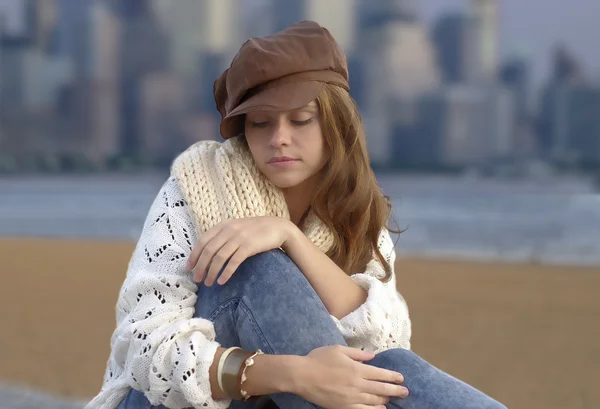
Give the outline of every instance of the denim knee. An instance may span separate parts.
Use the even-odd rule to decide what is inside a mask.
[[[400,348],[394,348],[396,349],[391,349],[378,353],[375,358],[367,362],[368,364],[382,368],[388,369],[400,372],[402,372],[401,368],[411,367],[428,366],[429,364],[413,352],[409,350]]]
[[[262,252],[250,257],[243,261],[237,269],[234,275],[245,276],[251,276],[255,278],[259,277],[268,281],[282,279],[282,272],[285,272],[287,278],[291,274],[303,275],[297,266],[283,250],[278,248]]]

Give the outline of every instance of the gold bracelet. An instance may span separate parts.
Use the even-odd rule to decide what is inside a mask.
[[[246,372],[247,368],[253,365],[254,365],[254,358],[259,355],[264,354],[259,348],[255,353],[245,359],[244,364],[241,374],[240,389],[240,393],[243,398],[244,402],[252,397],[243,389],[243,384],[247,379]]]

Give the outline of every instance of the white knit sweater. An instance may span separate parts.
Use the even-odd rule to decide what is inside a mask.
[[[193,317],[197,295],[191,273],[185,269],[185,261],[200,233],[198,214],[188,202],[191,194],[183,188],[180,175],[171,177],[163,186],[150,208],[142,233],[129,264],[125,281],[122,286],[117,304],[117,327],[111,339],[111,351],[101,391],[85,408],[115,409],[131,387],[143,391],[153,405],[162,404],[170,408],[226,409],[230,404],[229,400],[216,401],[212,399],[208,374],[217,346],[213,324],[207,320]],[[379,262],[374,258],[367,266],[365,272],[353,275],[353,280],[368,291],[367,301],[356,310],[340,320],[330,316],[350,346],[378,352],[392,348],[410,348],[411,326],[406,302],[397,291],[395,275],[387,284],[378,280],[386,273]],[[394,246],[389,234],[385,229],[380,236],[379,248],[393,269],[395,258]]]

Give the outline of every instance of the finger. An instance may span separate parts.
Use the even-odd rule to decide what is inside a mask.
[[[361,350],[361,349],[344,346],[340,346],[343,353],[352,359],[356,361],[367,361],[372,359],[376,356],[373,352]]]
[[[219,225],[218,225],[206,231],[196,243],[190,254],[186,263],[186,270],[193,270],[196,265],[198,264],[198,260],[205,246],[219,233],[221,229]]]
[[[242,262],[256,253],[255,251],[248,250],[247,248],[239,247],[235,253],[229,259],[227,264],[223,270],[217,282],[220,285],[224,285],[228,281],[238,268]]]
[[[369,394],[378,396],[387,397],[396,397],[405,398],[410,393],[406,387],[396,384],[377,381],[366,381],[364,388],[364,391]]]
[[[213,259],[220,250],[228,243],[229,239],[227,235],[221,230],[217,235],[212,238],[204,247],[198,259],[197,263],[193,269],[196,283],[206,279],[208,271]]]
[[[389,404],[390,398],[386,395],[378,395],[370,393],[362,393],[359,395],[359,399],[360,403],[373,406],[383,405],[385,406],[388,402]]]
[[[404,378],[402,374],[398,372],[365,364],[363,364],[363,374],[364,378],[370,380],[375,381],[379,381],[395,383],[400,383],[404,382]]]
[[[221,248],[212,258],[207,273],[205,280],[205,285],[210,287],[214,284],[218,276],[220,271],[224,268],[228,261],[236,252],[239,248],[239,243],[232,240],[228,240]]]

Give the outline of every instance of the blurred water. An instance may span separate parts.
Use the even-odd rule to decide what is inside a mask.
[[[398,252],[431,256],[574,264],[600,266],[600,195],[594,193],[591,185],[582,180],[562,179],[521,181],[475,180],[451,177],[400,176],[382,175],[377,178],[385,193],[393,199],[395,219],[401,228],[409,228],[400,236],[397,246]],[[138,239],[149,206],[164,180],[164,175],[112,176],[103,175],[90,177],[14,178],[0,179],[0,236],[33,236]]]
[[[24,388],[11,385],[0,384],[0,409],[82,409],[87,402],[72,400],[74,399],[62,399],[39,392]]]

